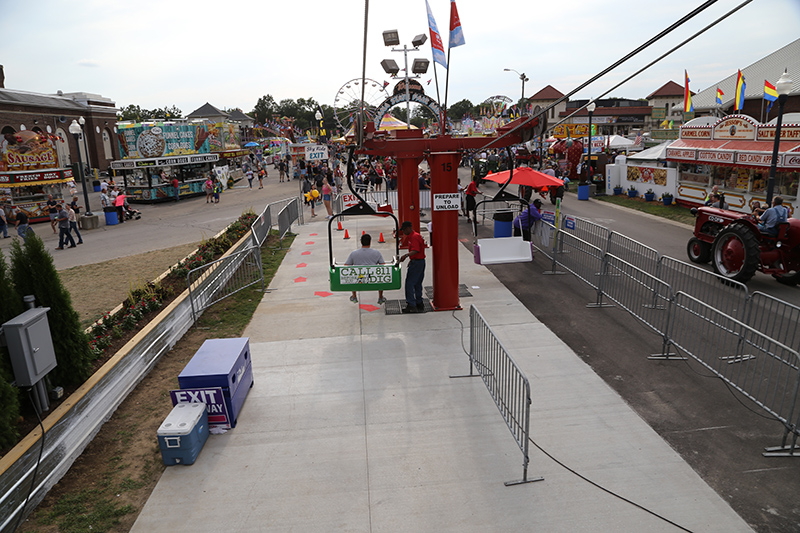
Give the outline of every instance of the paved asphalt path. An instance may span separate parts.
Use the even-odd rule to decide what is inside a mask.
[[[252,191],[247,185],[247,180],[240,180],[233,189],[222,192],[219,204],[206,203],[205,196],[183,199],[178,202],[171,201],[155,204],[131,204],[142,212],[141,219],[105,227],[104,216],[100,207],[99,193],[90,193],[90,206],[100,217],[99,229],[82,231],[84,244],[72,249],[58,250],[58,235],[54,234],[48,222],[32,224],[34,231],[43,238],[46,246],[52,255],[57,269],[61,270],[84,264],[91,264],[183,244],[196,243],[213,236],[228,225],[246,210],[251,208],[259,214],[268,203],[296,196],[299,192],[298,181],[279,183],[276,170],[270,169],[270,177],[265,182],[264,189],[258,189],[256,179]],[[7,257],[11,239],[0,239],[0,248]],[[79,204],[83,205],[83,193],[79,190]],[[16,235],[16,231],[11,226],[9,234]]]
[[[761,454],[764,447],[781,444],[782,424],[766,418],[766,413],[750,402],[728,390],[724,383],[692,361],[655,361],[646,359],[649,354],[661,352],[661,339],[619,308],[587,309],[584,305],[595,300],[593,290],[572,275],[546,276],[541,273],[550,268],[550,261],[538,255],[533,262],[490,266],[491,270],[535,316],[563,340],[613,388],[756,530],[762,532],[800,532],[800,465],[797,458],[764,458]],[[565,212],[592,220],[656,248],[663,254],[683,260],[691,228],[594,200],[579,202],[575,195],[567,194],[564,208]],[[782,286],[762,275],[763,281],[757,286],[776,285],[770,292],[785,298],[788,292],[796,301],[798,290]],[[472,246],[472,231],[462,216],[458,234]],[[481,227],[481,237],[490,237],[491,226]],[[592,446],[593,435],[586,434],[585,445]],[[494,185],[482,185],[487,194],[493,192]],[[536,392],[534,387],[532,410],[536,409]],[[533,336],[529,342],[535,347],[537,340]],[[537,431],[534,426],[531,430],[534,440]],[[468,298],[461,305],[469,305]]]

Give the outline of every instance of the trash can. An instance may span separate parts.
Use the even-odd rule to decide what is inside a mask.
[[[93,180],[92,184],[93,186],[93,191],[96,192],[100,192],[101,190],[101,184],[99,180]]]
[[[105,216],[105,221],[106,225],[117,225],[119,221],[118,220],[117,211],[115,207],[110,206],[108,207],[104,207],[103,209]]]
[[[589,184],[585,184],[585,185],[582,184],[578,186],[578,200],[587,200],[588,202],[590,190],[590,186]]]
[[[511,237],[513,233],[513,226],[514,212],[497,212],[493,214],[494,226],[494,238]]]

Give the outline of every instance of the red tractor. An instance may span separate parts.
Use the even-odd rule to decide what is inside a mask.
[[[779,282],[793,286],[800,283],[800,220],[791,218],[786,222],[780,224],[777,236],[760,232],[756,216],[710,207],[702,207],[691,211],[697,216],[693,239],[688,242],[687,251],[690,261],[697,263],[707,263],[711,261],[714,271],[728,278],[745,283],[752,278],[757,270],[770,274]]]

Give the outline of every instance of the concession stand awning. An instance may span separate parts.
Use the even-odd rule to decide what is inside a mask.
[[[760,124],[751,117],[744,115],[730,115],[719,119],[716,123],[693,126],[689,123],[681,128],[680,138],[667,148],[666,160],[678,163],[678,199],[695,204],[703,200],[711,187],[717,186],[731,207],[748,212],[754,200],[765,200],[765,190],[772,159],[776,129],[774,124]],[[776,193],[783,196],[784,200],[796,203],[798,186],[800,179],[800,124],[783,124],[776,163]],[[788,205],[793,212],[793,206]]]

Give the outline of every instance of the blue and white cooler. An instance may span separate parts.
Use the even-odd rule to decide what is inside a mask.
[[[253,375],[249,343],[249,338],[232,338],[228,339],[207,339],[179,375],[178,380],[181,389],[196,389],[216,387],[222,388],[224,399],[231,421],[231,427],[235,427],[237,419],[250,388],[253,386]]]
[[[208,417],[205,403],[182,403],[175,406],[159,428],[157,432],[158,440],[164,464],[168,466],[178,464],[190,465],[194,463],[209,435]]]

